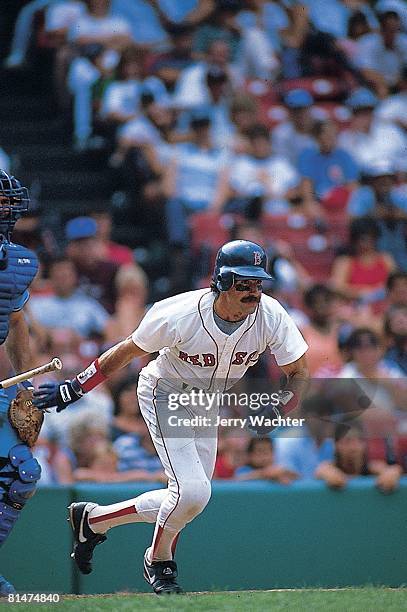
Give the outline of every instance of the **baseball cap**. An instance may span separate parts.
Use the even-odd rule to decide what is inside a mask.
[[[65,229],[65,235],[67,240],[69,241],[92,237],[96,235],[97,231],[97,222],[92,218],[83,216],[72,219],[66,224]]]
[[[294,109],[299,108],[306,108],[310,106],[315,102],[311,94],[307,91],[303,89],[294,89],[286,94],[284,97],[284,104],[290,108]]]
[[[353,111],[364,108],[373,108],[377,105],[378,101],[377,97],[369,89],[365,88],[359,88],[350,95],[346,101],[346,105],[350,107]]]

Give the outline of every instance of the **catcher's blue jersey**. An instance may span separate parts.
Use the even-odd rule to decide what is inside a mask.
[[[23,246],[6,242],[3,246],[3,256],[0,260],[0,344],[5,343],[9,330],[10,315],[22,308],[29,298],[28,288],[37,273],[38,267],[38,260],[35,254]],[[0,457],[7,456],[9,449],[20,442],[15,432],[8,422],[8,413],[9,398],[4,390],[0,390]]]
[[[19,310],[23,307],[29,296],[28,289],[38,270],[38,261],[36,255],[31,251],[20,245],[7,242],[4,246],[7,255],[0,260],[0,344],[4,343],[7,337],[9,329],[9,321],[11,313]],[[6,266],[2,269],[2,263]]]

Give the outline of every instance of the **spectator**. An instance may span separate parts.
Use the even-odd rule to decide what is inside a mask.
[[[115,125],[119,125],[137,117],[140,111],[139,105],[142,88],[141,80],[143,67],[144,54],[134,47],[130,47],[122,52],[115,74],[115,79],[105,90],[101,105],[100,113],[100,117],[106,121],[111,122]]]
[[[290,209],[290,201],[298,196],[298,189],[300,181],[299,175],[289,161],[277,155],[273,155],[270,142],[270,136],[268,128],[262,125],[254,125],[247,132],[250,148],[250,155],[238,157],[231,167],[230,182],[233,197],[238,198],[243,206],[243,211],[247,211],[253,198],[261,198],[265,212],[277,215],[287,213]]]
[[[367,33],[359,39],[358,44],[357,64],[365,78],[373,85],[378,96],[382,99],[386,97],[391,89],[399,84],[403,67],[407,61],[407,34],[400,32],[401,21],[396,11],[384,11],[379,14],[380,32]]]
[[[114,412],[111,425],[111,432],[110,436],[114,442],[119,437],[126,434],[134,434],[141,437],[146,431],[146,426],[139,409],[137,394],[137,382],[134,376],[129,376],[117,384],[112,393],[114,405]]]
[[[383,461],[369,461],[367,450],[367,442],[362,429],[355,424],[349,428],[348,432],[343,435],[343,430],[338,428],[335,434],[335,460],[331,462],[324,462],[317,468],[316,477],[325,481],[328,486],[337,489],[341,489],[345,487],[350,478],[361,476],[376,476],[375,483],[377,488],[384,493],[391,493],[397,488],[402,472],[401,466],[394,464],[390,465]]]
[[[86,149],[93,142],[89,142],[92,132],[92,89],[101,77],[106,78],[110,77],[120,58],[119,52],[132,44],[132,39],[130,25],[123,17],[110,15],[111,0],[89,0],[89,12],[78,19],[71,29],[69,35],[70,42],[75,45],[78,50],[84,52],[84,56],[75,57],[70,66],[68,76],[68,87],[74,98],[74,128],[75,144],[78,150]]]
[[[212,42],[218,40],[224,40],[228,47],[230,58],[232,62],[237,59],[241,37],[239,25],[236,20],[236,16],[239,12],[241,8],[240,0],[217,0],[214,12],[209,16],[208,20],[199,26],[195,34],[193,47],[195,52],[203,56],[207,53]]]
[[[45,12],[45,30],[51,44],[55,47],[59,47],[65,43],[70,30],[81,18],[87,14],[87,3],[80,0],[59,0],[56,2],[52,2],[47,8]]]
[[[120,51],[131,45],[133,42],[130,24],[125,18],[113,15],[111,12],[111,0],[88,0],[88,6],[89,12],[81,16],[72,26],[69,35],[71,42],[78,46],[96,43],[100,44],[109,49],[113,49]]]
[[[366,17],[371,28],[377,28],[377,20],[373,11],[366,0],[359,0],[355,2],[332,0],[303,0],[303,2],[309,9],[311,22],[316,30],[329,34],[336,38],[340,38],[345,36],[352,13],[355,7],[362,12]]]
[[[301,185],[304,201],[312,201],[315,197],[321,201],[328,197],[339,188],[343,188],[342,205],[346,205],[349,194],[357,185],[358,175],[358,167],[351,155],[337,146],[337,129],[333,121],[317,121],[312,129],[312,133],[317,143],[318,148],[313,147],[304,149],[299,155],[298,164],[298,171],[303,177]]]
[[[18,14],[14,29],[10,52],[4,63],[4,67],[11,69],[18,69],[22,67],[26,61],[26,57],[32,38],[34,22],[37,14],[48,7],[54,0],[32,0],[23,6]]]
[[[54,331],[57,335],[63,330],[79,338],[103,337],[109,316],[103,307],[94,299],[82,293],[79,289],[77,272],[72,262],[66,258],[55,259],[50,265],[49,273],[52,295],[40,296],[33,296],[31,302],[31,310],[38,322],[46,328],[52,337]]]
[[[250,154],[250,141],[248,137],[248,131],[258,123],[258,107],[255,99],[248,95],[240,94],[233,98],[230,105],[230,116],[232,124],[231,126],[232,132],[228,144],[229,149],[234,153],[239,154]]]
[[[353,192],[348,204],[348,209],[351,214],[356,215],[370,214],[376,218],[379,230],[378,248],[392,256],[396,264],[402,269],[407,269],[407,192],[396,185],[396,179],[394,167],[389,163],[383,162],[367,169],[365,173],[367,184],[360,187]]]
[[[379,234],[379,229],[377,223],[374,219],[367,217],[353,220],[350,229],[350,236],[351,254],[338,256],[334,262],[331,276],[333,288],[363,303],[370,303],[383,300],[385,296],[385,288],[388,276],[395,268],[394,260],[389,254],[379,252],[376,247]]]
[[[365,378],[373,381],[373,382],[381,380],[382,385],[386,383],[386,379],[393,379],[402,378],[403,374],[400,368],[396,365],[390,366],[383,360],[383,348],[381,344],[379,336],[369,328],[356,328],[350,335],[346,343],[349,352],[350,360],[343,368],[339,374],[340,378]],[[374,396],[374,401],[377,406],[382,408],[386,407],[388,408],[398,404],[402,397],[406,395],[405,389],[402,396],[397,396],[398,391],[402,388],[393,382],[385,387],[391,395],[385,401],[377,395]]]
[[[399,93],[387,96],[385,99],[381,100],[376,109],[375,114],[378,119],[397,125],[403,130],[407,130],[407,64],[404,66],[399,89]]]
[[[91,43],[81,48],[81,55],[74,58],[68,70],[67,83],[69,91],[73,96],[73,125],[74,147],[77,152],[101,148],[105,142],[99,137],[92,137],[94,124],[94,107],[99,105],[100,100],[96,100],[95,96],[98,82],[107,85],[113,78],[113,72],[118,60],[115,51],[109,52],[100,43]]]
[[[177,251],[173,251],[173,282],[178,282],[182,287],[188,274],[186,268],[188,258],[186,250],[189,241],[187,221],[189,215],[205,210],[220,211],[224,203],[228,174],[228,159],[226,154],[220,150],[213,147],[210,136],[210,119],[207,114],[196,111],[191,120],[191,126],[193,137],[191,141],[177,146],[171,162],[168,166],[163,178],[163,191],[168,199],[167,203],[166,218],[169,243]]]
[[[385,364],[393,368],[399,368],[407,378],[407,304],[393,305],[387,312],[385,317],[384,326],[385,335],[388,343],[388,347],[384,357]]]
[[[182,71],[190,67],[195,61],[192,53],[193,29],[191,25],[179,23],[181,24],[172,24],[166,29],[171,39],[171,45],[170,50],[165,53],[153,57],[150,66],[150,71],[158,77],[165,85],[168,92],[173,93],[179,78]]]
[[[395,164],[406,159],[407,143],[406,137],[396,125],[376,119],[374,115],[374,110],[378,102],[376,96],[369,90],[361,88],[352,93],[347,101],[347,105],[352,111],[352,119],[350,127],[342,132],[338,138],[338,145],[349,153],[359,165],[361,171],[368,167],[385,160]]]
[[[387,282],[387,303],[389,307],[395,305],[402,305],[407,306],[407,271],[396,271],[389,275]]]
[[[87,467],[80,467],[74,470],[73,475],[75,481],[90,481],[102,483],[145,481],[166,482],[166,478],[162,471],[150,472],[146,470],[138,469],[122,471],[119,470],[119,461],[117,453],[110,442],[103,441],[95,444],[90,455],[89,464]]]
[[[248,436],[241,431],[236,432],[232,430],[228,430],[224,432],[219,432],[219,441],[218,452],[215,466],[214,475],[214,479],[230,479],[235,477],[236,469],[245,464]]]
[[[264,31],[266,37],[269,42],[276,51],[281,51],[282,39],[282,34],[289,25],[289,19],[287,13],[286,8],[277,2],[271,1],[246,0],[241,11],[236,15],[236,20],[243,31],[253,28],[258,28]]]
[[[118,458],[118,470],[121,472],[132,472],[135,480],[142,480],[163,482],[167,482],[167,479],[163,472],[161,464],[156,452],[150,436],[147,430],[140,436],[133,434],[125,434],[118,437],[115,441],[113,446]]]
[[[366,178],[366,184],[355,189],[350,198],[348,204],[348,211],[353,216],[373,215],[380,218],[386,216],[389,208],[394,209],[395,216],[399,218],[407,216],[407,194],[401,190],[396,188],[396,173],[394,165],[385,159],[366,168],[364,174]]]
[[[65,234],[67,242],[66,251],[67,258],[73,262],[78,274],[80,287],[91,297],[99,301],[109,314],[113,314],[116,296],[115,279],[119,266],[103,259],[97,236],[97,224],[95,220],[89,217],[77,217],[66,223]]]
[[[99,241],[100,254],[103,260],[112,262],[112,263],[121,265],[134,265],[134,258],[132,250],[128,247],[117,243],[111,240],[112,226],[112,213],[108,210],[102,210],[98,211],[92,212],[91,217],[97,222],[97,231],[96,235]]]
[[[215,39],[208,47],[205,59],[183,70],[180,75],[174,92],[173,101],[173,105],[181,109],[200,107],[211,104],[211,96],[207,82],[208,70],[216,69],[226,75],[231,92],[235,91],[242,83],[241,78],[234,67],[230,63],[230,52],[227,43],[221,39]]]
[[[372,29],[364,12],[357,10],[351,14],[348,21],[346,38],[342,38],[338,42],[341,48],[346,54],[348,58],[354,66],[357,60],[358,48],[358,42],[360,38],[366,34],[370,33]]]
[[[124,338],[131,334],[133,330],[137,328],[146,311],[146,303],[148,292],[148,280],[146,275],[141,268],[132,265],[122,267],[118,272],[116,276],[115,282],[117,298],[115,304],[115,310],[113,315],[108,322],[106,329],[106,340],[115,343],[119,338]]]
[[[282,123],[275,127],[272,133],[272,142],[275,153],[287,159],[296,166],[299,154],[306,148],[316,146],[312,133],[313,121],[310,110],[314,102],[310,93],[304,90],[296,89],[289,92],[284,98],[284,103],[289,111],[289,120]]]
[[[301,417],[305,418],[305,424],[301,427],[290,428],[289,432],[284,430],[274,439],[275,455],[275,460],[277,464],[297,473],[300,479],[310,479],[315,477],[315,472],[321,461],[332,461],[334,456],[333,429],[332,423],[324,417],[331,412],[331,407],[323,397],[316,396],[309,396],[302,402]]]
[[[343,364],[341,356],[338,349],[338,325],[335,319],[335,297],[333,292],[325,285],[314,285],[305,292],[304,297],[304,304],[306,307],[310,322],[301,328],[302,333],[309,347],[307,354],[307,358],[309,370],[312,377],[334,377],[341,368]]]
[[[267,480],[272,480],[285,485],[291,484],[298,476],[296,472],[292,470],[277,464],[274,459],[273,444],[270,438],[267,437],[263,438],[252,438],[248,444],[247,453],[248,460],[246,465],[239,467],[236,471],[235,479],[240,481],[264,479]]]
[[[171,157],[172,151],[172,144],[175,139],[174,131],[175,125],[174,114],[171,109],[156,101],[154,96],[148,89],[142,93],[142,105],[143,113],[136,118],[127,122],[119,129],[117,139],[117,148],[111,159],[112,164],[116,167],[125,164],[123,172],[129,175],[126,183],[133,185],[133,190],[140,191],[139,184],[143,184],[157,174],[160,175]]]

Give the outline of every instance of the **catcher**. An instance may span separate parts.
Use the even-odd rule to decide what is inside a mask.
[[[11,234],[18,218],[28,210],[29,198],[27,189],[15,178],[0,169],[0,343],[5,345],[7,354],[12,366],[16,372],[28,370],[31,365],[28,328],[24,314],[24,306],[29,298],[28,288],[35,276],[38,268],[36,255],[24,247],[10,242]],[[42,469],[29,448],[35,444],[44,416],[38,418],[32,405],[33,386],[29,380],[17,386],[17,394],[9,408],[9,399],[5,391],[0,388],[0,547],[5,542],[28,499],[34,494]],[[14,587],[0,574],[0,597],[15,593]]]

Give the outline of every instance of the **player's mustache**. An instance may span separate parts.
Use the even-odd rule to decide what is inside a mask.
[[[242,298],[241,302],[242,301],[244,303],[248,303],[252,302],[259,303],[260,301],[260,297],[256,298],[258,297],[252,296],[247,296],[249,297]]]

